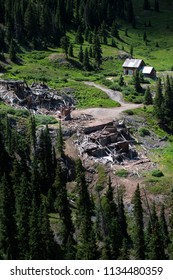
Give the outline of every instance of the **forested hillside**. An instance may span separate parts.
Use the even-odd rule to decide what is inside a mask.
[[[117,188],[115,196],[110,178],[107,178],[107,185],[106,192],[102,194],[100,187],[94,186],[98,191],[94,194],[89,193],[85,177],[85,171],[79,158],[75,164],[71,164],[68,157],[64,152],[64,144],[60,125],[54,145],[52,142],[48,126],[37,131],[34,116],[23,120],[23,126],[7,116],[1,123],[0,144],[1,153],[0,162],[0,174],[1,178],[0,187],[0,259],[118,259],[172,259],[173,234],[172,215],[166,221],[164,206],[158,210],[153,202],[150,213],[145,221],[140,188],[137,186],[132,202],[133,208],[132,213],[126,213],[123,201],[123,193],[121,188]],[[67,191],[66,185],[69,180],[75,180],[75,187],[71,193]]]
[[[88,28],[89,29],[94,30],[94,28],[99,28],[102,24],[111,26],[117,17],[126,18],[129,22],[133,22],[134,18],[133,9],[131,0],[127,1],[121,0],[96,1],[90,0],[50,0],[46,1],[42,0],[34,1],[27,1],[23,0],[15,1],[11,0],[5,1],[1,0],[0,5],[1,39],[1,49],[5,50],[12,39],[15,39],[19,42],[28,44],[32,42],[36,48],[44,43],[53,44],[57,44],[60,42],[60,38],[66,31],[71,29],[76,30],[81,27],[83,31]]]

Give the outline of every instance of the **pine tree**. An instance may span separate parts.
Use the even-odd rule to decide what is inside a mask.
[[[89,57],[92,58],[93,56],[93,51],[92,46],[90,46],[89,51]]]
[[[89,70],[90,68],[90,64],[88,52],[88,48],[86,48],[85,51],[83,61],[83,65],[85,70]]]
[[[173,129],[173,114],[172,110],[173,102],[172,96],[173,98],[173,91],[172,93],[171,88],[169,76],[167,76],[166,79],[165,83],[164,98],[164,112],[165,122],[168,128],[172,131]]]
[[[37,28],[35,18],[35,13],[33,7],[31,3],[31,1],[29,1],[27,7],[26,11],[24,15],[24,27],[25,33],[27,37],[28,40],[31,40],[34,36]]]
[[[136,191],[135,191],[133,199],[134,207],[134,247],[134,255],[135,259],[139,260],[140,259],[145,259],[145,249],[144,232],[143,213],[142,203],[141,199],[141,195],[139,185],[137,185]]]
[[[68,37],[67,36],[63,36],[61,39],[60,43],[61,47],[63,50],[65,54],[67,60],[68,56],[68,50],[70,42]]]
[[[68,54],[70,57],[74,57],[73,50],[73,46],[71,42],[68,49]]]
[[[16,213],[17,233],[18,247],[19,259],[27,259],[29,256],[29,218],[31,202],[32,201],[31,196],[30,186],[28,182],[28,180],[25,174],[22,174],[20,179],[20,183],[18,186],[18,190],[16,190],[18,194],[16,201]]]
[[[55,205],[55,209],[58,213],[60,217],[61,221],[61,236],[63,244],[64,247],[70,235],[73,235],[74,229],[71,218],[71,212],[68,199],[67,196],[66,183],[63,177],[62,170],[60,165],[57,166],[57,167],[55,180],[53,186],[53,187],[55,191],[55,195],[56,197],[54,205]]]
[[[114,202],[112,185],[110,177],[109,176],[108,186],[107,193],[106,191],[105,197],[102,203],[104,202],[103,207],[105,221],[106,229],[106,238],[104,241],[107,245],[109,249],[109,253],[111,257],[111,259],[116,259],[119,257],[121,244],[121,238],[119,221],[116,202]]]
[[[118,193],[118,219],[120,231],[120,244],[121,242],[123,246],[123,240],[125,244],[124,245],[127,243],[129,244],[130,239],[127,229],[128,225],[127,227],[127,222],[125,212],[123,200],[123,197],[121,193]]]
[[[156,116],[159,120],[163,122],[164,114],[163,106],[164,104],[164,100],[163,96],[162,91],[161,79],[159,78],[158,78],[156,86],[156,92],[154,100],[154,112]]]
[[[9,50],[9,57],[11,61],[16,62],[17,58],[16,53],[14,42],[12,39],[11,42]]]
[[[139,72],[137,70],[134,76],[134,86],[136,91],[139,92],[141,91],[141,87],[140,82]]]
[[[130,51],[130,55],[132,59],[133,57],[133,52],[134,54],[133,46],[131,44]]]
[[[16,235],[16,224],[14,216],[15,214],[15,206],[14,195],[13,190],[11,184],[10,186],[9,178],[5,174],[1,177],[0,184],[0,198],[1,196],[0,203],[0,253],[1,259],[9,259],[13,260],[17,258],[18,258],[18,249]]]
[[[162,260],[166,259],[166,257],[164,249],[164,243],[162,234],[159,223],[156,211],[155,204],[152,205],[151,220],[151,225],[149,235],[147,236],[148,242],[147,255],[148,259],[153,260]]]
[[[148,86],[145,92],[144,99],[144,103],[145,105],[149,105],[153,104],[153,101],[151,92],[149,87]]]
[[[169,238],[168,227],[167,222],[165,216],[165,209],[163,204],[162,204],[160,213],[159,222],[161,231],[162,237],[164,244],[164,248],[167,249],[169,242]]]
[[[82,165],[82,163],[80,159],[79,158],[76,162],[76,191],[78,195],[77,206],[77,219],[76,223],[78,230],[77,244],[77,248],[76,259],[84,259],[89,260],[98,258],[97,257],[97,249],[95,235],[93,228],[93,224],[91,220],[92,210],[92,205],[87,187],[85,177],[84,169]]]
[[[124,86],[124,79],[122,75],[120,75],[118,83],[120,87],[121,85],[121,87]]]
[[[78,44],[82,45],[84,43],[84,39],[82,34],[82,30],[80,26],[79,26],[77,30],[77,32],[75,38],[75,43]]]
[[[99,37],[97,34],[94,39],[93,49],[93,53],[95,60],[97,70],[98,69],[100,69],[100,65],[102,64],[102,51],[100,42]]]
[[[41,240],[42,237],[40,231],[38,220],[38,208],[37,208],[35,199],[33,196],[32,203],[29,218],[29,259],[33,260],[37,260],[42,259],[42,255]]]
[[[119,38],[119,34],[117,26],[117,24],[115,21],[112,23],[111,30],[111,35],[114,37]]]
[[[40,242],[41,242],[41,251],[42,257],[40,258],[46,260],[57,259],[61,259],[63,258],[62,251],[60,247],[54,239],[53,233],[50,226],[49,218],[47,208],[44,202],[42,200],[42,202],[39,209],[38,218],[38,223],[40,231],[41,238]]]
[[[83,63],[83,59],[84,57],[82,45],[81,44],[78,56],[79,57],[79,61],[82,63]]]

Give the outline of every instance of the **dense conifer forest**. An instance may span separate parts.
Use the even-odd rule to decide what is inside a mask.
[[[19,43],[28,44],[32,42],[34,47],[40,48],[49,44],[60,44],[60,38],[65,34],[67,30],[72,29],[79,32],[88,32],[95,29],[100,29],[100,32],[104,33],[105,25],[114,28],[114,32],[116,32],[115,19],[118,17],[126,19],[130,22],[134,21],[133,7],[131,0],[110,0],[106,1],[104,0],[100,1],[88,0],[50,0],[46,1],[42,0],[32,1],[21,0],[17,1],[9,0],[6,1],[0,0],[0,19],[1,27],[0,31],[1,37],[1,49],[5,50],[9,45],[12,39],[16,39]]]
[[[164,205],[157,211],[154,203],[150,208],[150,214],[145,221],[140,186],[137,186],[132,200],[133,210],[130,214],[125,211],[123,199],[123,191],[118,187],[116,196],[113,190],[111,180],[107,177],[107,186],[105,194],[101,194],[98,187],[96,196],[90,194],[85,178],[85,171],[79,158],[74,164],[75,170],[74,179],[76,183],[72,201],[69,197],[66,185],[70,179],[68,175],[69,169],[69,160],[64,151],[64,144],[60,124],[55,142],[52,142],[48,125],[38,131],[36,129],[35,118],[31,116],[22,125],[10,118],[6,117],[1,122],[0,145],[1,152],[0,163],[0,174],[1,178],[0,187],[0,259],[121,259],[172,259],[173,235],[172,214],[168,221],[165,217]],[[56,228],[51,228],[50,217],[53,213],[56,223]]]

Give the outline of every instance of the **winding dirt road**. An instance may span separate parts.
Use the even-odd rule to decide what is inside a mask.
[[[96,84],[93,82],[84,82],[85,84],[89,86],[93,86],[101,90],[107,94],[112,100],[119,102],[121,106],[120,107],[110,108],[94,108],[82,109],[74,110],[72,113],[72,117],[78,117],[82,114],[92,115],[93,116],[95,120],[104,121],[112,121],[112,119],[116,119],[120,117],[121,113],[126,110],[138,108],[142,106],[142,104],[138,104],[128,103],[124,101],[122,96],[121,92],[112,90],[105,87],[101,85]]]

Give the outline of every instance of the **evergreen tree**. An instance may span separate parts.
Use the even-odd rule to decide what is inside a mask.
[[[85,70],[89,70],[90,68],[90,64],[88,52],[88,48],[86,48],[85,51],[83,61],[83,65]]]
[[[169,238],[168,227],[167,222],[165,216],[165,209],[163,204],[162,204],[160,213],[159,222],[161,231],[162,237],[164,244],[164,248],[167,249],[169,242]]]
[[[90,46],[89,51],[89,57],[92,58],[93,56],[93,51],[92,46]]]
[[[125,245],[129,244],[130,239],[127,229],[127,222],[125,212],[123,200],[123,198],[122,194],[118,193],[118,219],[120,230],[120,245],[122,242],[122,247],[124,246],[124,250],[126,246]],[[124,241],[124,245],[123,244]]]
[[[73,50],[73,46],[71,42],[68,49],[68,54],[70,57],[74,57]]]
[[[42,255],[41,240],[42,237],[40,231],[38,220],[38,207],[37,209],[35,198],[33,198],[32,202],[31,209],[29,217],[29,259],[33,260],[37,260],[42,259]]]
[[[145,92],[144,99],[144,103],[145,105],[149,105],[153,103],[152,95],[149,87],[148,86]]]
[[[100,69],[100,65],[102,64],[102,51],[100,42],[98,34],[97,37],[96,35],[94,39],[93,50],[93,54],[94,56],[97,69]]]
[[[162,234],[159,223],[156,211],[155,204],[152,205],[151,220],[151,226],[149,234],[147,237],[149,241],[148,243],[147,250],[148,259],[153,260],[162,260],[166,259],[166,257],[164,249],[164,243]]]
[[[113,47],[117,47],[116,43],[113,37],[111,41],[111,46]]]
[[[19,255],[19,259],[27,259],[29,256],[29,218],[31,202],[31,195],[30,186],[28,182],[28,180],[25,174],[22,174],[20,180],[20,184],[18,185],[18,189],[17,191],[18,195],[16,201],[16,213],[17,231],[18,249]]]
[[[79,158],[76,162],[76,190],[78,195],[77,208],[77,220],[76,222],[78,230],[78,236],[77,240],[78,240],[77,248],[76,259],[89,259],[87,260],[96,259],[97,257],[97,249],[94,230],[93,229],[93,225],[91,220],[92,210],[92,206],[87,187],[85,177],[84,169],[82,165],[82,163],[80,159]]]
[[[130,51],[131,58],[133,58],[133,54],[134,50],[133,51],[133,46],[131,44]]]
[[[137,71],[136,70],[134,77],[134,86],[136,91],[139,92],[141,91],[141,87],[140,82],[139,72]]]
[[[16,52],[14,44],[14,42],[12,39],[11,42],[9,50],[9,57],[11,61],[16,62],[17,59]]]
[[[14,216],[15,214],[14,196],[12,188],[9,181],[9,178],[4,174],[0,181],[0,198],[1,196],[0,203],[0,255],[2,259],[9,259],[13,260],[17,258],[18,258],[18,249],[16,235],[16,225]]]
[[[33,7],[31,1],[29,1],[27,7],[26,11],[24,15],[24,28],[27,39],[29,40],[33,39],[33,38],[35,35],[37,30],[37,26],[36,21],[34,8]]]
[[[84,41],[83,35],[82,34],[82,30],[80,26],[79,26],[77,30],[77,32],[75,38],[75,43],[78,44],[82,45]]]
[[[42,257],[40,258],[46,260],[57,259],[62,259],[63,255],[60,247],[54,239],[53,233],[50,227],[50,225],[47,208],[45,204],[45,203],[42,202],[39,209],[38,223],[40,231],[41,237],[41,251]]]
[[[141,199],[141,195],[139,185],[137,185],[136,191],[135,191],[133,199],[134,207],[134,247],[134,255],[135,259],[139,260],[140,259],[145,259],[145,249],[144,232],[143,213],[142,203]]]
[[[117,24],[115,21],[112,23],[111,30],[111,35],[114,37],[119,38],[119,34],[117,26]]]
[[[71,234],[71,239],[73,235],[74,229],[71,218],[71,212],[68,199],[67,196],[66,184],[64,179],[63,177],[62,170],[60,165],[57,166],[55,181],[53,185],[55,192],[56,199],[55,202],[55,210],[57,210],[59,214],[61,221],[61,236],[63,245],[65,248],[64,250],[66,251],[66,244],[69,237]]]
[[[68,56],[68,50],[70,42],[69,43],[69,38],[67,36],[63,36],[61,39],[60,44],[61,44],[61,48],[62,48],[65,54],[67,60]]]
[[[102,203],[104,202],[103,207],[104,215],[106,226],[106,237],[104,241],[106,246],[109,248],[109,253],[111,257],[111,259],[116,259],[119,257],[121,244],[121,238],[120,227],[119,223],[120,215],[118,218],[117,206],[115,202],[114,202],[112,185],[110,177],[108,183],[108,188],[106,193],[105,198]]]
[[[171,88],[169,76],[166,77],[164,92],[164,114],[165,122],[168,128],[172,131],[173,129],[173,114],[172,110],[173,106],[173,101],[172,96],[173,98],[173,91],[172,93]]]
[[[82,63],[83,63],[83,59],[84,57],[82,45],[80,45],[80,48],[78,56],[79,57],[79,61]]]
[[[121,87],[124,86],[124,79],[122,75],[120,75],[118,83],[120,87],[121,85]]]
[[[163,122],[164,112],[163,108],[164,100],[163,96],[162,91],[161,79],[159,78],[158,78],[156,86],[156,92],[154,100],[154,112],[156,116],[159,120]]]

